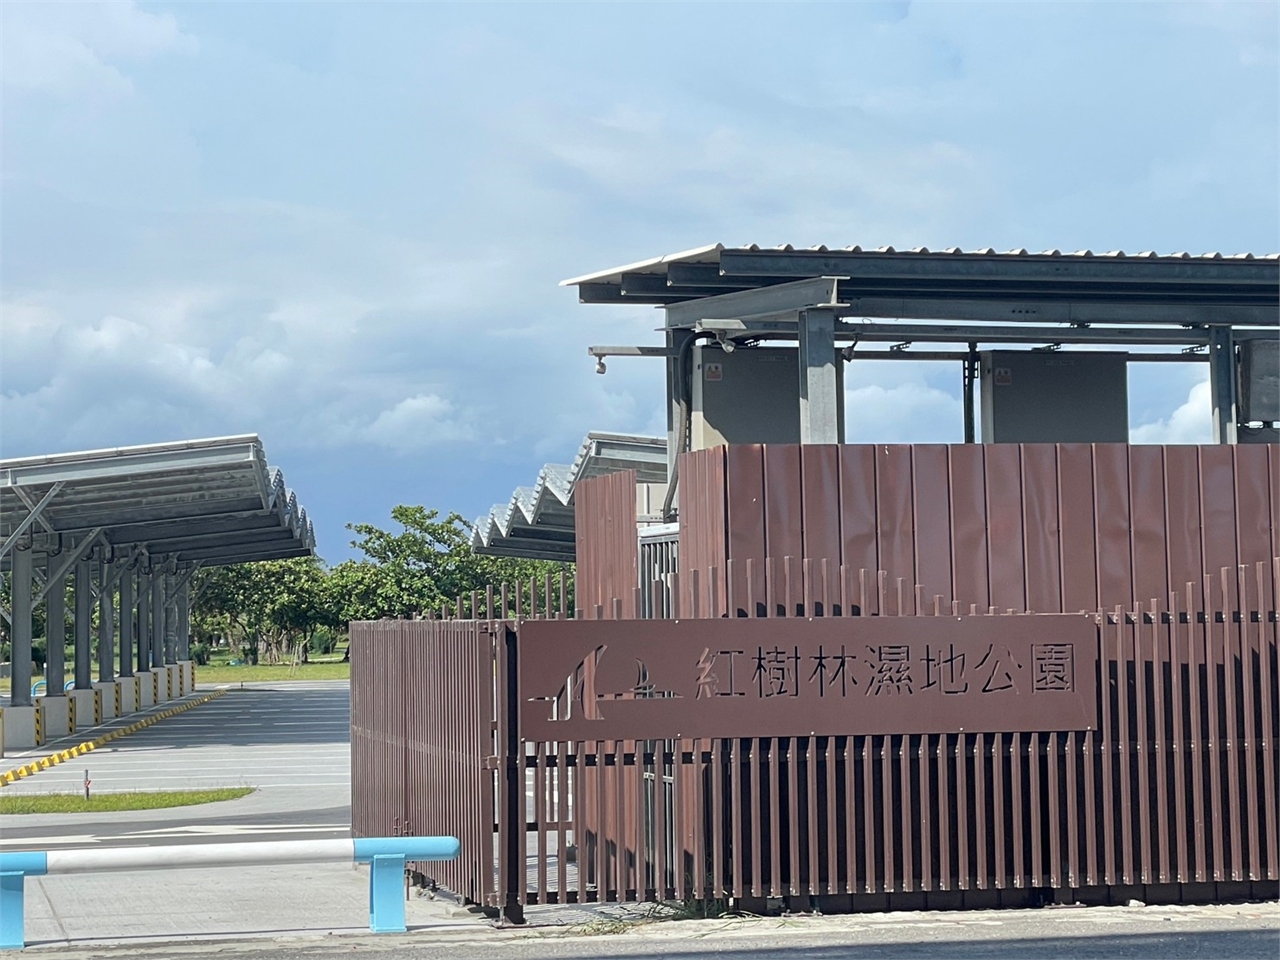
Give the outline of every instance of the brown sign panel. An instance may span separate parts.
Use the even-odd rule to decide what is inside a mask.
[[[518,628],[521,736],[528,741],[762,737],[819,735],[1090,730],[1097,726],[1098,627],[1093,615],[1057,614],[1016,616],[575,621],[525,621]]]

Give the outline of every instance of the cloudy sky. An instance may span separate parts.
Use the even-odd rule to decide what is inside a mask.
[[[325,558],[347,556],[346,521],[386,522],[392,504],[421,503],[473,517],[534,478],[542,462],[569,460],[588,429],[660,433],[662,383],[656,362],[616,360],[600,378],[584,352],[589,343],[657,343],[651,308],[583,306],[556,282],[568,276],[708,243],[1276,252],[1278,239],[1277,8],[1275,3],[388,4],[4,3],[2,21],[0,455],[13,456],[256,431],[314,518]],[[849,379],[851,440],[959,440],[959,373],[930,365],[877,364]],[[1136,440],[1208,440],[1204,368],[1151,364],[1131,374],[1131,420]]]

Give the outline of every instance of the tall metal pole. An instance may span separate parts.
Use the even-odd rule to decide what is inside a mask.
[[[32,705],[31,687],[32,683],[32,556],[30,546],[20,542],[15,545],[12,555],[12,608],[11,613],[12,669],[10,702],[14,707]]]
[[[119,647],[119,676],[124,677],[133,677],[133,656],[135,603],[133,585],[134,572],[132,568],[126,568],[120,580],[119,620],[120,624]]]
[[[111,565],[106,559],[98,561],[99,573],[98,674],[98,682],[110,682],[114,680],[115,633],[114,628],[115,611],[114,606],[114,587],[111,583]]]
[[[50,556],[47,561],[48,587],[45,598],[46,606],[46,696],[64,696],[65,670],[66,613],[65,605],[66,573],[54,576],[62,558],[58,556]]]
[[[963,378],[964,442],[968,444],[974,443],[976,439],[975,418],[975,399],[974,394],[978,368],[977,344],[970,341],[968,357],[963,361]]]
[[[164,580],[164,612],[165,618],[164,641],[164,659],[166,664],[174,664],[177,659],[177,599],[175,565],[171,560],[166,568]]]
[[[151,584],[151,641],[150,660],[152,668],[161,668],[164,663],[163,647],[164,633],[164,585],[165,577],[162,564],[153,561]]]
[[[1231,327],[1210,326],[1209,356],[1212,411],[1215,441],[1221,444],[1235,444],[1237,440],[1237,377],[1234,340]]]
[[[139,566],[137,585],[137,621],[138,625],[137,638],[137,671],[141,673],[150,671],[150,657],[151,629],[149,612],[151,591],[149,570]]]
[[[190,580],[181,587],[178,598],[178,659],[183,661],[190,660]]]
[[[83,558],[76,563],[74,581],[74,605],[75,614],[73,627],[74,645],[74,689],[92,689],[91,639],[90,630],[92,611],[91,583],[92,573],[91,561],[87,558]]]

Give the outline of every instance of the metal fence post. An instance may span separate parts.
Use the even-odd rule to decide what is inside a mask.
[[[504,630],[505,658],[504,710],[506,715],[505,774],[503,812],[505,824],[505,866],[506,880],[504,916],[511,923],[522,925],[525,921],[521,899],[526,881],[525,870],[526,855],[525,828],[526,812],[524,758],[519,729],[518,661],[517,632],[507,626]]]

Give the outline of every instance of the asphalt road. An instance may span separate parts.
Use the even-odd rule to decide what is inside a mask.
[[[108,792],[252,785],[256,792],[240,800],[200,806],[110,813],[4,816],[0,837],[0,850],[136,845],[143,842],[172,844],[343,837],[350,836],[349,685],[341,681],[249,685],[113,742],[81,758],[47,769],[4,788],[7,794],[82,792],[85,769],[89,769],[92,790]]]

